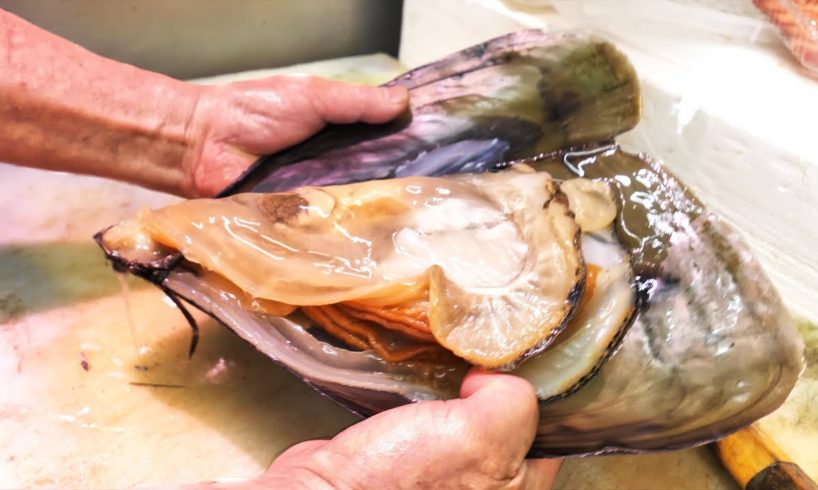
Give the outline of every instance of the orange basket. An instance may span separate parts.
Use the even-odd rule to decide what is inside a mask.
[[[755,5],[776,25],[790,50],[807,69],[818,74],[818,0],[753,0]]]

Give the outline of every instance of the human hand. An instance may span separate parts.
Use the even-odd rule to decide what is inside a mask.
[[[472,488],[485,489],[550,489],[559,467],[559,460],[526,460],[525,456],[534,438],[538,417],[537,403],[533,389],[525,380],[511,375],[491,374],[473,371],[466,378],[461,388],[461,398],[456,400],[422,402],[401,407],[379,414],[348,429],[329,441],[310,441],[294,446],[275,460],[267,472],[255,481],[242,484],[240,488],[380,489],[426,489]]]
[[[407,90],[401,87],[384,88],[349,84],[315,77],[293,76],[276,76],[267,79],[204,87],[200,94],[188,128],[191,144],[182,164],[189,178],[186,193],[192,197],[215,195],[236,179],[260,156],[273,153],[300,142],[318,131],[328,123],[344,124],[357,122],[384,123],[394,118],[406,109],[408,101]]]
[[[196,85],[101,57],[0,9],[0,33],[0,62],[0,127],[0,162],[59,171],[100,176],[189,197],[212,196],[225,188],[261,155],[273,153],[309,137],[328,123],[383,123],[399,115],[408,106],[406,89],[359,86],[312,77],[282,76],[217,86]]]

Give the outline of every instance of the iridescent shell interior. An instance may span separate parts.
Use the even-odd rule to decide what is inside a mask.
[[[261,160],[221,196],[248,195],[399,178],[433,177],[455,182],[445,175],[491,173],[502,176],[522,168],[546,173],[563,187],[596,181],[611,191],[615,212],[612,225],[581,235],[584,258],[600,268],[590,306],[554,328],[547,342],[529,344],[522,363],[497,363],[530,380],[540,394],[540,426],[531,454],[538,456],[654,451],[703,444],[746,425],[771,412],[785,400],[803,367],[803,344],[778,295],[738,235],[699,202],[676,178],[647,156],[624,153],[613,138],[637,125],[640,111],[639,84],[633,68],[615,46],[586,34],[524,31],[498,38],[412,71],[391,82],[410,89],[411,113],[388,125],[331,127],[296,147]],[[353,349],[312,325],[309,316],[291,310],[261,310],[173,248],[152,246],[135,253],[136,232],[120,226],[101,232],[96,238],[116,267],[150,280],[174,298],[205,311],[320,392],[365,417],[409,402],[454,397],[469,363],[437,363],[412,359],[390,362],[371,350]],[[493,188],[499,180],[477,175],[471,180]],[[484,244],[488,254],[507,253],[493,242]],[[583,274],[567,290],[586,281]]]

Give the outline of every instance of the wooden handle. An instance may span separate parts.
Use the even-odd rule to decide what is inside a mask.
[[[772,465],[763,470],[750,480],[745,490],[818,490],[818,485],[806,475],[796,463],[780,462]]]
[[[716,452],[724,465],[741,487],[746,490],[818,490],[818,485],[807,476],[780,448],[775,442],[755,424],[735,433],[715,443]]]

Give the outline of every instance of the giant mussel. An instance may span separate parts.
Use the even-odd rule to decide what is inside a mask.
[[[583,32],[547,33],[530,29],[500,37],[408,72],[389,83],[409,88],[411,111],[389,125],[330,126],[306,142],[261,160],[216,199],[197,199],[149,212],[100,232],[96,238],[115,267],[154,282],[181,306],[191,304],[213,317],[315,389],[364,417],[412,401],[453,398],[470,365],[516,373],[532,381],[540,398],[540,426],[530,454],[540,456],[664,450],[706,443],[753,422],[783,404],[803,368],[803,345],[781,299],[736,232],[701,204],[680,182],[649,156],[628,154],[613,139],[638,124],[640,112],[639,82],[627,58],[608,42]]]

